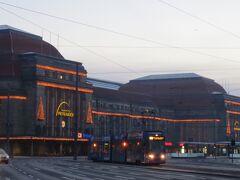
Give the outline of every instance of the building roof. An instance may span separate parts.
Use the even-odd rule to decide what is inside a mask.
[[[36,38],[42,39],[42,37],[35,35],[26,31],[21,30],[17,28],[7,25],[0,25],[0,31],[8,31],[6,30],[11,31],[13,31],[23,33],[26,35],[29,35]]]
[[[7,30],[7,29],[9,30],[13,30],[22,32],[26,33],[28,33],[24,31],[13,27],[8,25],[0,25],[0,30]]]
[[[3,57],[8,58],[12,57],[14,55],[18,55],[31,52],[45,55],[58,58],[60,59],[64,59],[60,52],[53,46],[47,42],[42,39],[42,37],[35,35],[19,29],[6,25],[0,25],[0,50],[1,62],[3,58]]]
[[[120,88],[122,84],[120,83],[110,81],[102,80],[91,78],[87,78],[87,81],[90,85],[91,83],[93,87],[103,88],[106,89],[115,90],[119,90],[119,88]]]
[[[194,73],[179,73],[175,74],[162,74],[152,75],[146,76],[132,80],[135,81],[150,80],[158,80],[173,79],[179,79],[194,78],[199,78],[203,77],[199,75]]]

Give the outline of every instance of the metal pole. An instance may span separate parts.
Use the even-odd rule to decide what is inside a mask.
[[[73,154],[74,152],[73,160],[77,160],[78,150],[77,151],[78,146],[77,148],[78,142],[77,143],[78,135],[78,83],[79,79],[78,72],[79,71],[78,68],[78,63],[76,63],[76,75],[75,90],[75,105],[74,103],[75,111],[74,126],[74,145]]]
[[[7,117],[6,128],[7,144],[7,151],[9,155],[10,156],[11,156],[10,143],[10,123],[11,125],[10,120],[10,88],[8,83],[8,87],[7,94],[8,92],[7,97]]]

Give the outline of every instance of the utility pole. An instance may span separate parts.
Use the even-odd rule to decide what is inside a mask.
[[[13,157],[12,154],[11,146],[10,141],[10,137],[12,133],[11,132],[12,125],[10,112],[10,85],[8,82],[7,93],[7,112],[6,125],[6,129],[7,145],[7,152],[11,158]]]
[[[78,84],[79,78],[78,74],[79,74],[78,70],[79,72],[78,67],[78,63],[76,63],[76,76],[75,80],[76,78],[75,85],[75,105],[74,103],[75,111],[74,126],[74,139],[73,154],[73,160],[77,160],[78,151],[77,147],[78,148],[77,146],[78,144],[77,139],[78,141]]]
[[[7,144],[7,151],[9,155],[10,156],[11,156],[10,143],[10,123],[11,125],[10,120],[10,88],[8,83],[7,96],[7,116],[6,120],[7,120],[6,124],[6,128]]]

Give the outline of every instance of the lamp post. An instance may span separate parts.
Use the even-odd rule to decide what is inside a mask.
[[[73,154],[73,160],[77,160],[77,156],[78,152],[77,147],[78,131],[78,83],[79,79],[78,72],[79,71],[78,68],[78,63],[76,63],[76,75],[75,90],[75,105],[74,103],[75,111],[74,126],[74,139]]]
[[[146,128],[146,123],[147,123],[144,116],[147,115],[148,115],[148,109],[145,109],[145,110],[141,112],[142,117],[141,130],[142,131],[148,130]]]
[[[7,151],[10,157],[12,157],[10,142],[10,138],[11,126],[10,111],[10,86],[8,83],[7,96],[7,112],[6,125],[6,129],[7,145]]]

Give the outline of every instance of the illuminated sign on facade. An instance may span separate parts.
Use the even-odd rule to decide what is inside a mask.
[[[237,122],[236,120],[234,123],[234,131],[240,131],[239,124],[238,120]]]
[[[68,103],[64,101],[61,103],[60,103],[58,107],[56,112],[56,116],[71,117],[75,116],[74,115],[74,114],[70,109],[70,107]]]

